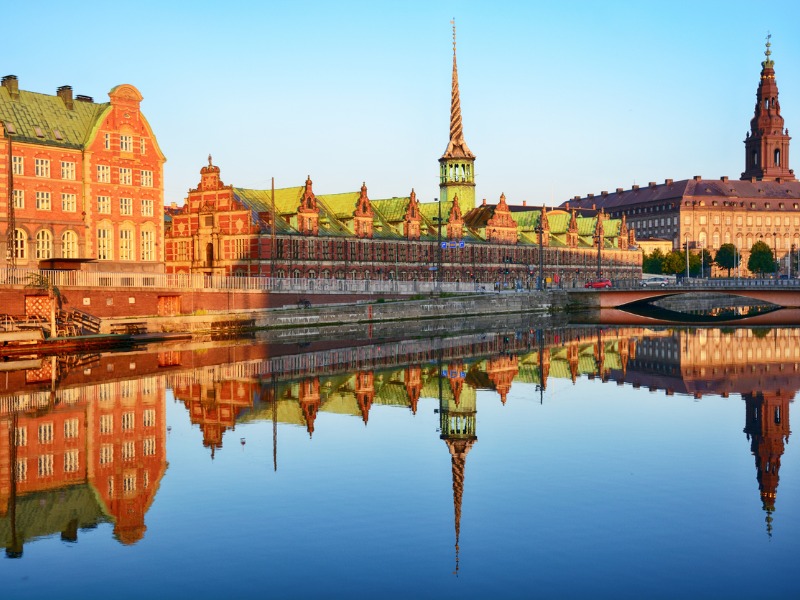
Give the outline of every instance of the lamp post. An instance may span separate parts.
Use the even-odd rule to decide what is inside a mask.
[[[687,232],[684,236],[685,242],[684,247],[685,245],[686,267],[686,276],[687,282],[688,284],[689,276],[689,244],[688,239],[689,235]]]
[[[435,286],[437,290],[440,288],[441,276],[442,258],[441,235],[441,203],[438,198],[434,198],[434,200],[437,204],[438,217],[437,218],[437,260],[435,281],[436,285]]]
[[[538,250],[539,268],[537,284],[536,289],[540,292],[543,288],[543,241],[543,236],[544,228],[542,227],[541,218],[540,219],[540,223],[533,229],[538,235],[538,240],[539,246]]]
[[[776,277],[779,270],[776,247],[776,240],[777,232],[772,232],[773,240],[773,269]]]
[[[599,232],[595,232],[594,239],[597,245],[597,258],[596,277],[599,278],[601,277],[602,269],[601,270],[602,253],[603,235]]]

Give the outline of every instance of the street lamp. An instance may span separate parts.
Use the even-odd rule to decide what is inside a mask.
[[[594,239],[597,245],[597,262],[596,275],[600,279],[602,271],[601,266],[602,254],[601,256],[602,249],[602,245],[604,240],[602,232],[596,232],[594,235]]]
[[[688,284],[689,276],[689,244],[688,239],[689,235],[687,232],[684,236],[685,242],[684,247],[685,245],[686,265],[686,276],[687,282]]]

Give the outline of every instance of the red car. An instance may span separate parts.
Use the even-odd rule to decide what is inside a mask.
[[[587,281],[584,288],[612,288],[612,283],[610,279],[604,278],[599,278],[601,279]]]

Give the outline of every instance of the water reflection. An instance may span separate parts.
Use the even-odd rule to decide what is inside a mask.
[[[534,384],[543,403],[549,379],[577,381],[581,377],[692,396],[740,394],[745,402],[745,433],[750,443],[768,534],[772,533],[780,464],[790,434],[789,405],[800,385],[800,329],[666,329],[565,327],[551,330],[522,330],[416,340],[389,341],[352,347],[311,347],[277,348],[264,344],[177,345],[130,353],[27,360],[3,364],[0,404],[0,539],[8,557],[22,557],[25,544],[58,533],[64,541],[78,542],[79,532],[112,522],[115,539],[127,545],[142,541],[146,531],[145,520],[166,471],[166,390],[184,405],[188,420],[202,431],[202,442],[212,460],[229,436],[244,447],[245,439],[232,434],[237,424],[271,420],[273,427],[273,469],[278,469],[278,425],[303,427],[312,438],[320,412],[355,416],[367,426],[373,405],[399,406],[416,415],[420,398],[438,398],[439,433],[450,454],[454,512],[456,569],[458,573],[466,458],[477,441],[478,392],[491,390],[504,405],[515,382]]]

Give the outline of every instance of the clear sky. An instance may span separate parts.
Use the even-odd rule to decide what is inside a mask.
[[[142,107],[168,160],[165,166],[165,201],[181,203],[211,153],[227,185],[268,189],[273,176],[277,187],[301,186],[310,174],[317,194],[355,191],[365,181],[372,199],[407,195],[413,187],[424,202],[438,196],[438,161],[448,142],[452,55],[451,18],[456,18],[459,77],[465,138],[476,157],[477,198],[494,204],[503,192],[511,203],[556,205],[575,196],[671,178],[739,176],[744,167],[744,138],[752,116],[766,34],[770,31],[782,112],[791,134],[800,127],[800,3],[794,0],[764,3],[729,0],[502,2],[374,1],[209,1],[65,2],[14,2],[3,10],[2,74],[17,74],[21,89],[52,94],[63,84],[102,103],[113,86],[130,82],[144,94]],[[800,157],[789,162],[800,174]]]

